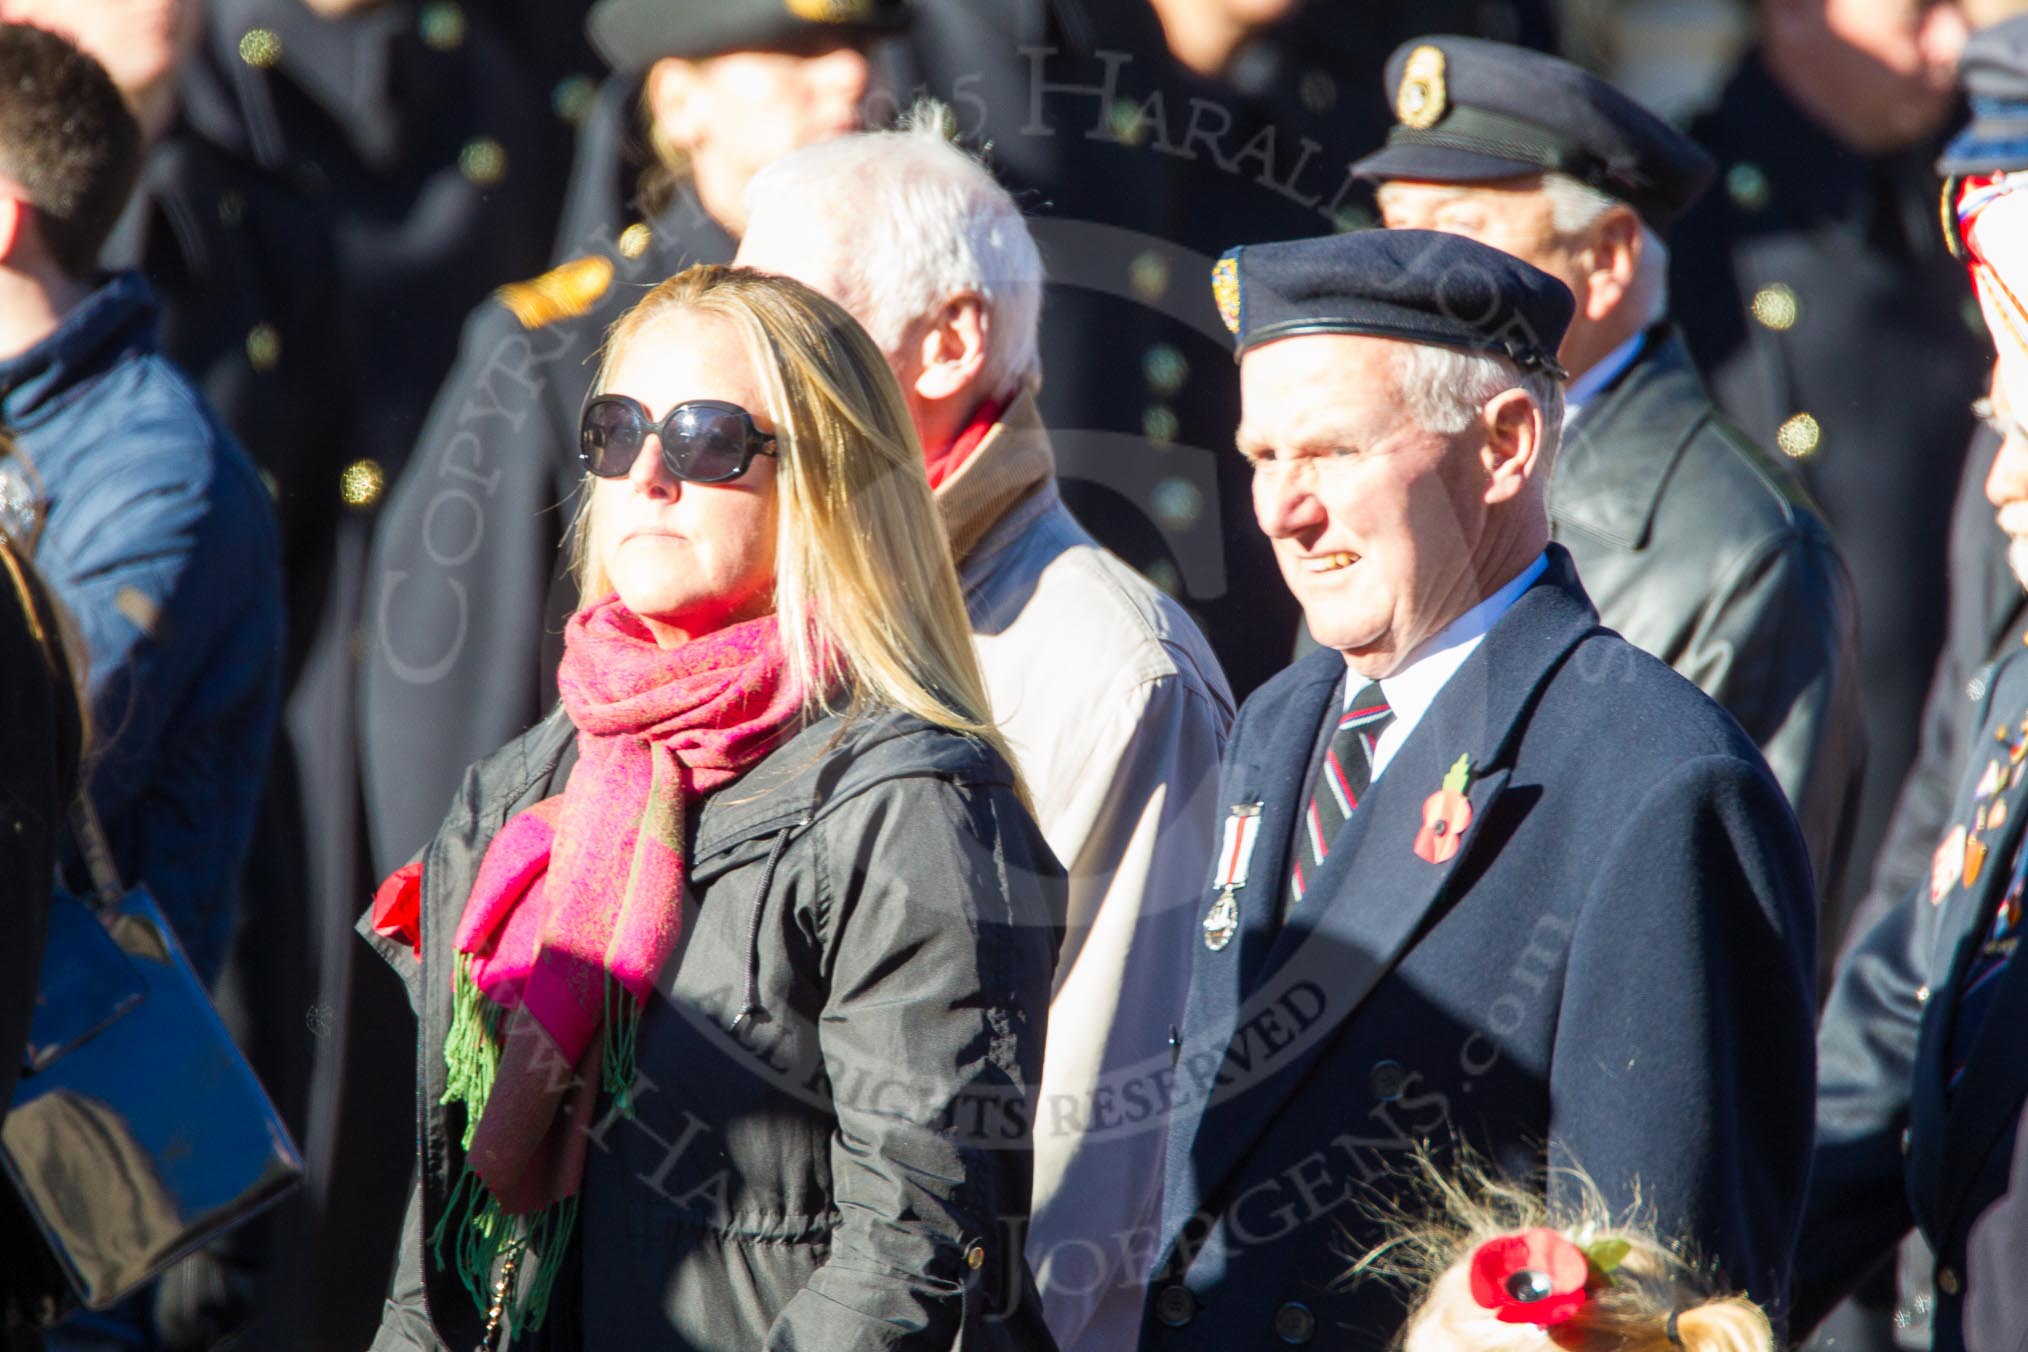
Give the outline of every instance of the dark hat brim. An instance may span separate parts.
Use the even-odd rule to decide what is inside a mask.
[[[730,5],[718,12],[646,3],[641,0],[600,0],[586,16],[586,33],[596,53],[616,72],[637,72],[665,56],[697,60],[738,51],[806,46],[814,36],[835,34],[841,42],[906,32],[913,20],[913,10],[906,5],[877,6],[863,18],[835,24],[800,19],[785,9],[760,17],[744,6]],[[681,14],[680,32],[672,17]]]
[[[1545,173],[1545,168],[1539,163],[1473,151],[1430,145],[1391,144],[1355,162],[1351,169],[1355,177],[1374,182],[1396,179],[1436,182],[1486,182]]]
[[[1947,144],[1937,163],[1937,172],[1943,177],[1951,177],[2028,169],[2028,119],[2006,121],[1986,120],[1976,121]]]

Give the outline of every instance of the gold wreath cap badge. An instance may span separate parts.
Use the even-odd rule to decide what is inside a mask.
[[[1230,332],[1237,336],[1240,324],[1240,286],[1236,252],[1220,258],[1214,266],[1211,279],[1213,297],[1220,317]]]
[[[826,23],[855,23],[865,20],[872,8],[872,0],[784,0],[785,6],[795,17],[809,22]]]
[[[1445,55],[1439,47],[1426,44],[1413,49],[1406,60],[1395,103],[1395,110],[1400,123],[1416,129],[1427,129],[1440,121],[1448,109]]]

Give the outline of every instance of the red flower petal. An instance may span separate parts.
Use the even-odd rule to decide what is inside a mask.
[[[1530,1303],[1514,1303],[1495,1312],[1496,1320],[1503,1323],[1532,1325],[1547,1328],[1566,1322],[1575,1317],[1588,1302],[1590,1293],[1581,1288],[1576,1291]]]
[[[371,924],[374,932],[383,936],[406,940],[416,955],[420,957],[419,899],[422,864],[416,860],[395,871],[377,889],[371,909]]]
[[[1486,1242],[1472,1255],[1469,1284],[1474,1301],[1502,1322],[1548,1326],[1567,1321],[1582,1309],[1588,1298],[1589,1265],[1581,1249],[1557,1231],[1540,1227]],[[1534,1272],[1546,1279],[1551,1290],[1544,1298],[1532,1301],[1517,1300],[1508,1287],[1517,1273]]]
[[[1515,1273],[1526,1268],[1526,1241],[1517,1235],[1487,1241],[1476,1250],[1471,1260],[1470,1289],[1475,1303],[1486,1309],[1498,1309],[1513,1302],[1506,1289],[1506,1282]]]
[[[1459,852],[1462,836],[1472,820],[1472,810],[1468,799],[1453,790],[1441,789],[1426,799],[1422,809],[1422,824],[1414,843],[1415,854],[1428,862],[1445,863]]]

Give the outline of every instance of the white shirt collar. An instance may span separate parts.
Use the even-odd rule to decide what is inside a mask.
[[[1376,780],[1443,688],[1506,611],[1547,570],[1546,550],[1512,579],[1425,641],[1395,673],[1380,680],[1381,689],[1393,714],[1393,721],[1385,728],[1374,749],[1372,780]],[[1344,697],[1346,709],[1367,682],[1349,673]]]
[[[1617,346],[1602,359],[1584,372],[1572,379],[1565,388],[1564,427],[1568,428],[1586,403],[1619,377],[1637,356],[1645,338],[1645,332],[1637,332]]]

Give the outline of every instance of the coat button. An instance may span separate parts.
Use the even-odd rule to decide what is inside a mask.
[[[1904,1157],[1909,1155],[1911,1150],[1912,1134],[1911,1129],[1905,1127],[1902,1131],[1900,1137],[1900,1152]]]
[[[359,509],[372,508],[381,497],[386,485],[385,471],[378,462],[370,458],[363,458],[353,462],[342,471],[340,478],[340,496],[347,506]]]
[[[1800,309],[1797,295],[1793,288],[1784,283],[1776,282],[1762,287],[1753,296],[1750,307],[1753,318],[1764,327],[1773,331],[1782,332],[1793,328],[1799,317]]]
[[[1776,433],[1776,446],[1789,458],[1798,460],[1807,459],[1818,452],[1822,435],[1821,426],[1816,418],[1808,412],[1799,412],[1792,415],[1781,424]]]
[[[1155,1311],[1157,1318],[1166,1326],[1180,1328],[1189,1324],[1194,1318],[1198,1308],[1198,1303],[1193,1293],[1185,1286],[1175,1284],[1163,1288],[1156,1296]]]
[[[417,20],[419,33],[426,45],[439,52],[449,52],[458,48],[465,39],[467,28],[465,15],[459,5],[449,0],[435,0],[420,9]]]
[[[984,1265],[986,1255],[983,1244],[974,1241],[965,1252],[965,1261],[969,1269],[977,1271]]]
[[[1128,269],[1129,286],[1139,298],[1151,304],[1163,297],[1170,283],[1171,271],[1167,257],[1153,250],[1140,253],[1131,262]]]
[[[1302,1303],[1292,1301],[1284,1304],[1276,1310],[1273,1321],[1274,1332],[1282,1342],[1292,1345],[1308,1344],[1314,1337],[1317,1321],[1310,1309]]]
[[[1392,1060],[1383,1060],[1372,1066],[1369,1075],[1369,1086],[1375,1097],[1384,1102],[1395,1102],[1401,1098],[1407,1085],[1407,1073],[1401,1064]]]
[[[1771,196],[1769,183],[1765,172],[1756,164],[1743,161],[1732,166],[1726,176],[1728,193],[1736,204],[1744,210],[1757,212],[1765,208]]]
[[[238,43],[238,55],[245,64],[260,69],[270,69],[277,65],[282,55],[282,41],[273,30],[261,27],[247,29]]]
[[[1957,1296],[1961,1289],[1961,1282],[1953,1268],[1945,1267],[1936,1272],[1936,1285],[1939,1291],[1948,1296]]]
[[[1915,993],[1915,997],[1919,1005],[1926,1005],[1931,997],[1931,989],[1926,983],[1918,987]]]
[[[495,138],[482,136],[470,140],[461,148],[458,159],[458,167],[463,176],[475,186],[488,187],[498,183],[505,175],[507,167],[507,155],[504,146]]]
[[[249,331],[244,344],[249,364],[256,372],[272,371],[280,361],[282,353],[282,342],[280,333],[272,323],[259,322]]]

